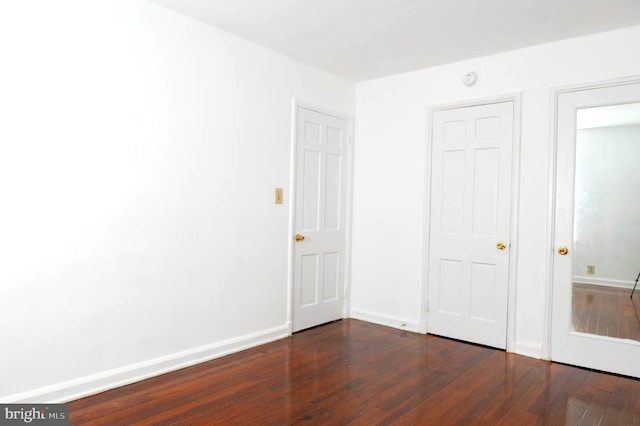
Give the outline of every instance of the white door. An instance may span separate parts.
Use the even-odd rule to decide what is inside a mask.
[[[427,329],[430,333],[505,349],[506,345],[508,288],[510,245],[510,227],[514,102],[499,103],[454,109],[435,111],[432,118],[432,150],[429,265]]]
[[[345,119],[298,107],[296,129],[295,192],[294,230],[295,234],[293,270],[293,332],[342,318],[344,309],[345,241],[347,181],[348,124]]]
[[[640,193],[640,167],[640,83],[636,82],[589,89],[577,89],[558,93],[556,100],[557,115],[555,205],[551,323],[551,360],[640,378],[640,342],[620,333],[620,327],[638,328],[639,293],[630,298],[632,283],[640,269],[640,204],[634,201]],[[601,303],[600,296],[614,294],[621,295],[607,301],[596,313],[584,309]],[[610,275],[616,274],[627,268],[624,279],[611,279]],[[585,303],[580,303],[580,290],[590,293]],[[582,326],[595,321],[603,323],[591,328]],[[588,260],[583,266],[580,260],[588,251]],[[586,229],[591,217],[595,218],[594,223]],[[593,269],[587,272],[586,263],[590,263]],[[624,311],[630,312],[624,321]],[[630,133],[636,134],[631,138],[626,137]]]

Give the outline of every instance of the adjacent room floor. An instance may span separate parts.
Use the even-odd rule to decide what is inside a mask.
[[[282,425],[304,423],[328,425],[373,424],[439,425],[446,424],[634,424],[640,422],[640,380],[533,359],[489,348],[429,335],[421,335],[355,320],[342,320],[298,333],[288,338],[69,403],[71,424],[173,424],[186,425],[237,424],[265,424]]]
[[[572,327],[575,331],[612,337],[632,339],[640,341],[640,295],[640,291],[635,293],[633,299],[630,298],[631,290],[625,288],[609,287],[587,284],[573,283]]]

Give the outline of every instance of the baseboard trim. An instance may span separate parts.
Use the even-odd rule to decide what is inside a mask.
[[[539,359],[543,359],[543,345],[539,343],[530,342],[522,341],[517,341],[515,344],[514,353],[532,358]]]
[[[413,332],[417,333],[421,333],[420,323],[406,319],[387,315],[374,313],[355,309],[351,309],[350,318],[356,319],[376,324]]]
[[[608,287],[614,287],[619,288],[632,289],[636,281],[627,281],[610,279],[602,278],[596,278],[584,276],[573,276],[573,283],[596,285]]]
[[[166,373],[184,368],[290,336],[289,325],[280,326],[215,343],[180,352],[80,378],[2,398],[3,402],[8,403],[62,403],[133,383]]]
[[[350,318],[356,319],[372,323],[418,333],[425,334],[427,324],[406,319],[354,309],[352,308]],[[539,343],[523,341],[517,341],[509,346],[512,352],[521,355],[537,359],[544,359],[543,345]]]

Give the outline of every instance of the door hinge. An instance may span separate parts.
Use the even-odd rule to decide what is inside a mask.
[[[344,292],[343,290],[344,295],[344,299],[348,299],[348,288],[344,288]]]

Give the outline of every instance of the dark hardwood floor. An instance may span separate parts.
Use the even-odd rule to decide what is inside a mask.
[[[429,335],[419,335],[355,320],[344,320],[301,332],[285,339],[69,403],[71,424],[143,425],[201,425],[224,424],[275,425],[302,424],[342,425],[351,424],[365,425],[382,424],[414,425],[483,424],[525,425],[542,424],[626,425],[640,423],[640,381],[633,379],[528,358],[493,349]]]
[[[640,340],[640,292],[635,293],[633,299],[630,298],[631,290],[627,289],[586,284],[574,283],[572,298],[572,326],[575,331],[612,337]]]

